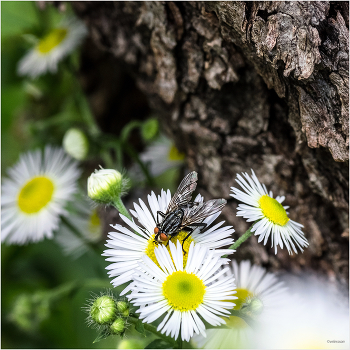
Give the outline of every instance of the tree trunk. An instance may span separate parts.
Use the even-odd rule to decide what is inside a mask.
[[[130,69],[138,87],[147,97],[150,107],[158,112],[164,129],[174,140],[178,148],[186,153],[189,169],[199,172],[199,190],[208,198],[224,197],[229,200],[223,214],[236,230],[235,239],[248,228],[244,220],[236,217],[237,201],[229,196],[229,187],[235,185],[234,179],[237,173],[255,171],[258,177],[274,194],[285,195],[291,218],[305,226],[304,231],[310,245],[303,254],[288,256],[286,249],[280,250],[276,256],[269,245],[265,247],[253,237],[239,249],[235,256],[239,259],[248,258],[273,270],[284,269],[296,273],[307,270],[322,271],[331,280],[340,282],[345,288],[348,278],[348,157],[349,100],[348,27],[349,2],[300,2],[296,1],[254,2],[231,1],[223,2],[190,2],[72,2],[74,9],[89,27],[92,39],[101,50],[106,50]]]

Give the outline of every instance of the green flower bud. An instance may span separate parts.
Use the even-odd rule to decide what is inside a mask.
[[[125,317],[129,316],[129,306],[127,302],[123,301],[118,301],[117,304],[117,308],[119,313],[120,313]]]
[[[147,120],[142,124],[141,132],[142,136],[145,141],[149,141],[151,140],[157,135],[159,128],[158,120],[155,118],[151,118]]]
[[[92,199],[98,202],[108,204],[112,203],[116,200],[120,198],[124,193],[126,188],[126,182],[121,173],[115,170],[111,169],[105,169],[101,168],[100,170],[96,170],[92,173],[88,179],[88,196]]]
[[[38,292],[34,294],[22,294],[18,296],[16,300],[12,311],[9,316],[10,320],[17,324],[21,329],[28,332],[36,329],[42,321],[48,318],[50,313],[49,306],[49,301],[45,292]]]
[[[240,312],[243,314],[245,314],[251,317],[255,317],[261,314],[263,310],[264,306],[263,303],[258,297],[254,296],[255,297],[248,297],[245,302],[242,306]]]
[[[89,149],[89,142],[85,134],[80,129],[74,128],[70,128],[65,134],[63,140],[63,147],[68,154],[75,159],[80,160],[84,160],[86,157],[88,153]]]
[[[112,334],[116,335],[120,335],[124,332],[125,328],[125,321],[123,318],[119,317],[110,325],[110,330]]]
[[[90,313],[91,319],[95,322],[100,325],[103,325],[112,322],[116,315],[117,311],[116,304],[114,300],[111,296],[105,295],[96,299],[93,303],[90,309]]]

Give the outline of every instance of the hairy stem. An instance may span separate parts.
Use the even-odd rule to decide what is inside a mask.
[[[116,209],[123,215],[132,220],[132,218],[128,211],[124,205],[121,199],[121,197],[118,197],[118,198],[114,200],[113,204]]]

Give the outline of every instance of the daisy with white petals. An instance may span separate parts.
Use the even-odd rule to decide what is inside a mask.
[[[188,341],[196,333],[206,336],[204,323],[201,318],[212,325],[218,326],[226,322],[220,317],[229,314],[229,309],[236,305],[228,300],[235,300],[233,276],[229,272],[229,267],[221,268],[226,261],[199,244],[191,243],[188,254],[188,259],[184,269],[183,264],[183,255],[181,243],[177,242],[176,247],[171,241],[169,244],[171,253],[163,246],[156,247],[155,252],[159,267],[147,256],[142,257],[143,263],[139,263],[141,270],[133,276],[134,280],[127,289],[133,291],[128,297],[135,306],[141,306],[136,312],[140,314],[140,318],[145,322],[150,323],[166,314],[156,330],[177,339],[181,331],[181,339]],[[227,272],[226,277],[221,277]]]
[[[267,273],[266,269],[256,265],[251,265],[250,261],[242,261],[239,265],[234,259],[232,262],[232,271],[235,279],[236,287],[236,295],[234,310],[240,310],[245,315],[259,322],[259,324],[264,324],[272,319],[280,319],[281,312],[291,299],[283,282],[279,281],[276,275],[272,273]],[[255,334],[252,328],[240,317],[231,315],[226,321],[226,326],[230,329],[212,329],[208,330],[207,337],[197,336],[193,340],[199,348],[213,349],[253,348]]]
[[[252,265],[249,260],[242,261],[238,264],[235,259],[232,262],[232,268],[236,283],[237,292],[236,296],[238,297],[235,308],[236,310],[245,308],[247,314],[251,317],[256,317],[261,320],[274,317],[278,314],[280,310],[290,298],[284,283],[278,279],[276,275],[272,273],[267,273],[266,269],[260,266]]]
[[[35,242],[46,238],[52,238],[54,230],[58,229],[59,216],[67,214],[64,208],[66,202],[72,199],[72,195],[77,190],[76,182],[80,175],[78,168],[78,163],[66,154],[62,149],[53,147],[47,146],[44,151],[38,150],[26,153],[21,156],[17,164],[8,170],[9,178],[4,179],[2,185],[2,201],[1,205],[2,211],[1,219],[2,233],[1,240],[9,243],[22,244],[29,242]]]
[[[103,233],[103,229],[97,208],[90,209],[91,204],[85,197],[77,196],[74,200],[74,208],[70,211],[70,215],[65,219],[70,225],[60,225],[59,229],[54,239],[61,247],[64,253],[75,259],[86,253],[90,249],[89,244],[98,242],[101,238]],[[72,225],[76,231],[80,232],[80,236],[71,230]]]
[[[271,247],[275,247],[275,254],[277,254],[277,248],[278,244],[282,249],[284,244],[291,255],[293,250],[297,255],[296,245],[303,253],[303,247],[308,247],[308,242],[301,229],[304,226],[288,218],[286,210],[287,206],[283,207],[281,203],[285,200],[285,196],[278,196],[274,199],[271,191],[268,193],[265,185],[260,183],[252,169],[252,177],[245,173],[243,173],[244,178],[238,174],[236,181],[243,189],[243,191],[231,186],[232,193],[231,196],[244,203],[238,205],[237,212],[237,216],[242,216],[249,222],[255,222],[251,229],[258,237],[258,242],[264,241],[265,246],[271,234]]]
[[[145,152],[140,155],[141,160],[145,163],[149,164],[149,168],[150,172],[153,176],[157,176],[169,169],[183,165],[185,159],[185,155],[178,150],[170,139],[163,135],[161,135],[154,143],[147,148]]]
[[[150,208],[139,198],[140,205],[134,203],[135,210],[130,210],[131,214],[138,220],[142,228],[124,216],[120,215],[121,219],[130,227],[125,227],[119,224],[112,226],[118,232],[110,232],[108,236],[106,247],[110,248],[105,250],[103,255],[109,257],[105,260],[112,262],[108,267],[110,277],[114,278],[111,282],[115,287],[131,280],[135,269],[139,269],[139,263],[145,255],[157,263],[154,250],[158,245],[154,242],[157,211],[161,211],[165,213],[171,198],[171,194],[169,190],[166,193],[163,189],[160,195],[156,196],[153,191],[148,197],[148,203]],[[203,222],[207,224],[206,228],[200,232],[196,229],[189,238],[185,241],[184,246],[185,251],[188,252],[191,242],[200,243],[206,247],[214,249],[214,256],[221,256],[225,254],[232,254],[233,250],[227,249],[218,249],[218,248],[230,245],[234,242],[231,236],[234,230],[231,226],[222,226],[224,221],[219,222],[218,224],[212,225],[215,219],[219,216],[221,212],[219,212],[206,218]],[[188,233],[182,230],[178,235],[170,240],[174,243],[178,240],[182,242]],[[194,201],[198,202],[203,200],[199,194]],[[187,253],[184,257],[184,264],[187,260]]]
[[[87,34],[87,30],[84,24],[80,21],[74,18],[67,18],[62,20],[58,27],[54,28],[45,36],[39,40],[35,47],[26,54],[21,60],[18,65],[18,74],[30,76],[31,78],[35,78],[47,72],[54,73],[57,71],[58,62],[60,61],[75,49],[80,44]]]

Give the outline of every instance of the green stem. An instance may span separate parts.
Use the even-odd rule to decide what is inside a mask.
[[[151,324],[145,323],[143,323],[144,329],[154,334],[160,338],[173,345],[177,345],[176,341],[174,339],[159,332],[156,327]],[[136,317],[130,316],[128,319],[129,322],[135,325],[138,323],[139,319]]]
[[[251,236],[253,235],[253,232],[251,230],[254,224],[237,240],[237,241],[228,248],[228,249],[232,249],[235,250],[245,241]],[[227,255],[222,256],[225,257],[227,257]]]
[[[113,203],[114,207],[123,215],[132,220],[132,218],[131,216],[124,205],[121,199],[121,197],[118,197]]]
[[[154,186],[155,184],[153,179],[144,163],[143,163],[139,157],[137,152],[134,150],[132,146],[126,143],[123,144],[125,150],[131,158],[133,158],[140,166],[147,180],[149,186]]]
[[[125,125],[121,132],[120,138],[122,142],[126,142],[132,130],[136,128],[141,127],[142,123],[141,121],[135,120],[137,121],[133,121],[129,122],[126,126]]]
[[[183,348],[183,342],[181,336],[182,335],[179,335],[178,344],[178,348],[181,349]]]

